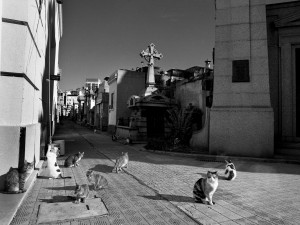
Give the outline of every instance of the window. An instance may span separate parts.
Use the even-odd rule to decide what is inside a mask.
[[[249,73],[249,60],[233,60],[232,63],[232,82],[250,82]]]
[[[110,107],[108,108],[113,109],[114,107],[114,93],[111,93],[110,102]]]

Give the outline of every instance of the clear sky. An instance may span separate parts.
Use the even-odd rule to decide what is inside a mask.
[[[150,43],[154,43],[158,52],[163,54],[163,58],[154,64],[165,71],[173,68],[186,69],[195,66],[203,66],[206,59],[211,60],[214,43],[214,0],[63,0],[63,36],[60,43],[59,65],[62,70],[60,85],[61,90],[75,89],[84,86],[85,78],[98,78],[102,80],[106,76],[110,76],[116,69],[130,69],[140,67],[143,60],[139,55],[141,51],[146,49]]]

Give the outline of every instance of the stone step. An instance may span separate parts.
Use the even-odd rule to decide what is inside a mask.
[[[295,155],[300,156],[300,143],[285,143],[287,144],[282,144],[276,149],[275,150],[275,154],[286,155],[291,155],[291,156]]]

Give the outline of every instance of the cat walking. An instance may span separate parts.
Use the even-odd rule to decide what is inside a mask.
[[[226,159],[225,162],[226,164],[225,169],[225,173],[224,173],[227,180],[233,181],[236,178],[237,174],[236,169],[234,165],[231,161],[232,160],[227,161]]]
[[[94,190],[100,190],[100,189],[108,187],[108,181],[101,175],[91,170],[88,170],[86,174],[88,181],[94,185]]]
[[[218,175],[216,170],[216,172],[212,172],[208,171],[207,173],[207,177],[205,178],[200,178],[195,184],[193,190],[193,196],[196,202],[198,202],[206,204],[213,205],[215,204],[212,200],[213,195],[217,189],[218,185]]]
[[[82,158],[84,156],[84,152],[81,153],[79,152],[76,154],[68,156],[69,157],[65,160],[64,165],[66,167],[75,167],[79,166],[79,162]]]
[[[120,157],[116,159],[116,162],[114,167],[112,171],[112,173],[115,169],[116,171],[117,174],[120,170],[121,172],[123,167],[128,168],[129,159],[128,152],[123,153],[122,151],[122,156],[120,156]]]
[[[25,185],[25,184],[27,180],[34,168],[34,162],[30,163],[25,160],[24,165],[23,164],[22,168],[13,168],[12,166],[6,175],[5,180],[5,184],[4,193],[9,194],[15,194],[22,193],[26,192]]]

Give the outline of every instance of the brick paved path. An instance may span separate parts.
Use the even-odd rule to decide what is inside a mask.
[[[216,205],[208,206],[201,204],[195,204],[192,198],[192,189],[195,182],[209,170],[218,170],[221,176],[224,170],[224,162],[207,162],[189,158],[163,155],[149,152],[139,151],[133,146],[127,146],[116,142],[112,142],[109,136],[101,134],[95,134],[90,130],[67,121],[58,131],[56,139],[66,139],[66,153],[84,151],[85,155],[78,168],[62,168],[65,176],[72,176],[71,180],[58,180],[38,179],[17,213],[11,224],[36,224],[39,205],[43,202],[50,202],[60,201],[66,196],[73,192],[75,182],[86,183],[85,173],[89,168],[97,171],[107,178],[110,187],[97,193],[101,198],[108,208],[109,216],[82,220],[67,221],[62,224],[197,224],[195,220],[200,224],[299,224],[300,216],[300,165],[275,163],[239,162],[234,163],[238,170],[238,178],[231,182],[219,178],[219,187],[214,197]],[[113,160],[123,152],[129,151],[130,163],[126,173],[111,173],[114,164]],[[64,157],[58,163],[62,165]]]

